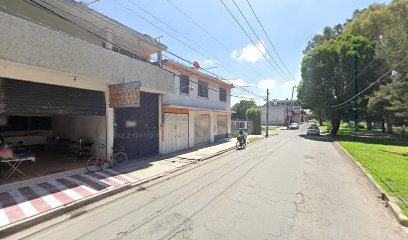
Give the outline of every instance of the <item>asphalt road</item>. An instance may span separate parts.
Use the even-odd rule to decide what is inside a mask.
[[[59,224],[33,235],[28,239],[90,239],[94,240],[115,239],[287,239],[408,239],[407,230],[401,227],[383,206],[363,176],[353,168],[350,162],[342,157],[325,137],[306,137],[304,124],[300,130],[283,131],[278,135],[248,146],[247,149],[230,153],[183,174],[149,187],[142,191],[136,191],[116,201]]]

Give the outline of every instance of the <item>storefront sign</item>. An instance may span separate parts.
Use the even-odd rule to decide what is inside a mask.
[[[111,108],[132,107],[140,107],[140,82],[138,81],[136,82],[132,82],[120,84],[112,85],[109,86],[109,105]]]

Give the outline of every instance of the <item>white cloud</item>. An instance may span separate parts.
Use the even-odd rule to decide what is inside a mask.
[[[249,44],[245,47],[240,50],[235,50],[231,52],[230,56],[234,59],[247,62],[254,63],[263,58],[265,58],[263,56],[266,52],[266,50],[264,46],[264,42],[261,40],[262,41],[255,45]]]
[[[207,59],[204,61],[204,65],[211,65],[216,63],[217,62],[213,59]]]
[[[280,88],[285,89],[285,90],[292,89],[293,86],[297,85],[297,82],[293,80],[289,80],[291,81],[285,81],[282,85],[281,83]]]
[[[263,90],[269,89],[273,89],[277,87],[277,85],[278,81],[274,79],[263,79],[265,80],[261,80],[257,85],[260,89],[265,89]]]

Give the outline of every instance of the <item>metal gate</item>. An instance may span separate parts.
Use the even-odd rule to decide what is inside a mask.
[[[189,135],[188,122],[189,124],[188,118],[188,114],[165,113],[164,116],[165,121],[164,124],[164,138],[163,153],[169,153],[178,151],[183,150],[188,148]]]
[[[196,145],[210,142],[210,115],[208,114],[197,114],[199,115],[195,115],[194,124],[194,144]]]
[[[129,159],[134,159],[142,157],[155,155],[159,153],[159,137],[158,124],[159,118],[158,99],[158,95],[156,94],[141,92],[140,94],[141,98],[140,107],[122,108],[115,108],[114,113],[115,116],[114,121],[114,143],[124,146],[128,155]]]

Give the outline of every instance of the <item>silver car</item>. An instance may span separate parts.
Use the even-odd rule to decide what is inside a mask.
[[[313,126],[310,126],[307,130],[307,135],[320,135],[320,128],[317,126],[311,125]]]

